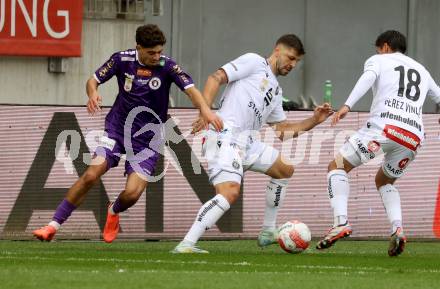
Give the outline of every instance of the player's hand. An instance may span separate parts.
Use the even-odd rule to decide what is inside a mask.
[[[93,94],[95,95],[90,96],[88,101],[87,104],[87,111],[93,116],[96,112],[101,111],[102,97],[98,94]]]
[[[314,109],[314,113],[313,117],[317,125],[325,121],[328,117],[334,113],[334,112],[330,104],[329,103],[325,103],[319,106],[318,106]]]
[[[202,110],[201,113],[200,118],[202,118],[205,129],[207,129],[209,124],[213,125],[213,126],[217,132],[218,130],[218,132],[223,130],[223,122],[221,118],[215,113],[210,109],[206,109],[208,110]]]
[[[199,116],[192,124],[192,134],[195,134],[202,130],[202,129],[207,128],[207,124],[206,124],[201,116]]]
[[[343,105],[334,115],[332,121],[332,126],[335,126],[339,121],[340,120],[344,118],[350,110],[350,109],[347,105]]]

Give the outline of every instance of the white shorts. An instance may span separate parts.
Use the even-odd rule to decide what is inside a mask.
[[[248,170],[265,173],[275,162],[279,154],[278,150],[272,147],[250,137],[246,144],[240,145],[235,141],[231,133],[227,131],[218,132],[209,129],[203,139],[202,152],[206,158],[208,163],[208,173],[210,182],[215,185],[225,182],[235,182],[241,184],[243,173]]]
[[[387,176],[391,178],[397,178],[401,177],[411,161],[413,161],[420,145],[420,141],[418,137],[410,132],[394,126],[388,125],[383,129],[376,125],[368,122],[367,125],[358,130],[342,147],[339,151],[344,158],[355,167],[365,163],[383,154],[384,158],[382,165],[382,169]]]

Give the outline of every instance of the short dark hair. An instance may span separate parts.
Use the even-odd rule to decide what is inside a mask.
[[[145,48],[152,48],[158,45],[163,45],[166,43],[166,39],[164,34],[157,25],[153,24],[146,24],[148,25],[139,26],[136,31],[136,43],[141,46]]]
[[[388,30],[379,35],[376,41],[375,46],[378,47],[382,47],[386,42],[394,52],[398,52],[405,53],[407,48],[406,37],[401,33],[397,31],[393,30]]]
[[[299,55],[304,55],[305,53],[305,51],[303,45],[301,41],[296,35],[292,34],[287,34],[282,36],[276,41],[276,45],[281,44],[282,44],[289,47],[294,48]]]

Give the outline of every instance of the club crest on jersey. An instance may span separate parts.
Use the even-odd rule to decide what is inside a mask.
[[[235,158],[232,163],[232,167],[237,170],[240,168],[240,164],[239,163]]]
[[[269,84],[269,80],[265,78],[263,78],[260,85],[260,89],[263,93],[264,92]]]
[[[149,87],[153,90],[158,90],[161,85],[161,81],[158,77],[154,77],[150,80],[149,85]]]
[[[125,73],[125,77],[124,90],[127,92],[131,91],[134,78],[134,75],[132,75]]]

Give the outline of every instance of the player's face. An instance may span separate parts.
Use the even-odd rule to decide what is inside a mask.
[[[140,60],[142,64],[150,66],[155,66],[159,64],[160,57],[163,51],[163,47],[162,45],[158,45],[152,48],[145,48],[139,45],[136,46],[138,52],[139,60]]]
[[[281,45],[278,52],[277,69],[278,75],[282,75],[283,76],[287,75],[290,71],[294,69],[299,61],[300,61],[302,56],[298,55],[297,51],[293,48],[287,47]]]

